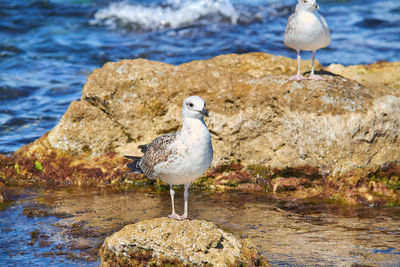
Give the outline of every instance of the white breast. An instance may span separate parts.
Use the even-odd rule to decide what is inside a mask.
[[[319,49],[327,46],[330,42],[330,35],[327,23],[326,23],[325,19],[316,12],[314,13],[305,11],[303,12],[297,12],[294,16],[289,22],[287,27],[291,29],[285,35],[285,45],[294,49],[299,50],[304,50],[311,51]]]
[[[157,165],[155,169],[161,179],[166,182],[173,185],[180,184],[185,184],[193,181],[202,175],[209,167],[212,161],[213,152],[210,135],[208,130],[204,123],[197,119],[194,119],[184,126],[189,128],[183,128],[175,144],[174,153],[167,162]]]

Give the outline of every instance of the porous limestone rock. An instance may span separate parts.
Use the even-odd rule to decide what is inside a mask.
[[[376,92],[344,77],[330,74],[323,75],[328,81],[317,82],[313,81],[293,82],[286,79],[290,73],[288,66],[295,67],[290,59],[259,53],[240,55],[226,55],[203,61],[195,61],[177,66],[140,59],[108,63],[90,75],[82,93],[82,100],[73,102],[61,121],[48,135],[49,145],[59,150],[80,153],[88,151],[93,155],[100,155],[113,150],[121,156],[125,154],[140,155],[138,145],[148,143],[159,135],[179,129],[181,122],[181,103],[186,96],[194,94],[205,98],[211,115],[206,121],[212,135],[215,153],[213,166],[221,163],[239,160],[245,165],[261,164],[274,168],[305,166],[318,166],[323,174],[345,173],[355,168],[381,165],[387,161],[400,158],[399,134],[398,125],[400,117],[400,98],[380,92]]]
[[[101,267],[120,266],[230,266],[270,266],[266,260],[260,255],[248,239],[240,240],[236,239],[233,235],[222,230],[213,223],[201,220],[192,220],[178,221],[171,219],[165,217],[142,221],[135,224],[128,225],[124,227],[119,231],[106,238],[103,245],[100,250],[101,262]]]
[[[382,91],[382,94],[390,94],[400,98],[400,62],[391,62],[381,61],[373,64],[363,65],[344,66],[340,64],[332,64],[325,69],[325,70],[348,78],[356,81],[362,84],[367,87],[377,91]]]
[[[399,136],[400,110],[398,63],[379,63],[363,66],[345,67],[338,65],[332,65],[320,73],[327,81],[310,81],[294,82],[287,79],[296,72],[296,60],[262,53],[250,53],[241,55],[234,54],[218,56],[212,59],[189,62],[178,66],[141,59],[110,62],[90,75],[83,89],[81,99],[72,103],[56,127],[33,143],[23,147],[11,157],[0,155],[0,176],[8,184],[11,178],[17,177],[20,184],[30,181],[34,183],[55,181],[59,184],[90,184],[113,183],[125,180],[126,167],[123,155],[142,155],[137,145],[149,143],[161,134],[179,130],[181,123],[181,107],[183,99],[189,95],[199,95],[207,101],[210,117],[205,119],[210,130],[215,153],[212,167],[240,161],[241,166],[259,166],[273,172],[263,181],[254,180],[261,189],[267,183],[280,192],[290,180],[276,180],[274,184],[265,180],[280,178],[300,178],[291,180],[289,188],[315,187],[313,195],[333,194],[351,189],[347,195],[354,196],[353,189],[364,185],[359,193],[368,192],[372,196],[391,195],[400,202],[400,193],[398,181],[400,170],[397,166],[400,158],[400,140]],[[292,170],[312,170],[313,176],[297,174]],[[222,174],[223,179],[228,178],[225,184],[230,185],[231,175]],[[276,173],[288,173],[284,170],[290,170],[290,175],[277,177]],[[241,180],[248,182],[248,173],[244,172]],[[310,61],[305,61],[302,69],[310,68]],[[234,185],[238,188],[253,188],[247,185]]]

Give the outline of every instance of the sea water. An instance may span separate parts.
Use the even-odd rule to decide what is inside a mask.
[[[265,52],[295,58],[296,53],[283,45],[283,35],[288,16],[294,11],[296,0],[197,0],[106,1],[76,0],[16,0],[10,1],[0,0],[0,153],[8,154],[40,137],[55,126],[72,101],[80,98],[82,88],[92,70],[102,67],[106,62],[140,58],[160,61],[176,65],[198,59],[208,59],[217,55],[232,53]],[[208,195],[194,191],[191,196],[191,213],[195,218],[210,220],[238,235],[249,236],[263,255],[270,259],[274,266],[326,265],[345,266],[364,264],[398,266],[400,254],[399,209],[364,209],[340,208],[322,203],[313,205],[279,204],[263,196],[239,194]],[[27,191],[16,193],[6,193],[10,202],[0,210],[0,266],[75,266],[98,266],[99,259],[81,252],[97,247],[105,237],[125,224],[145,219],[162,216],[169,212],[168,193],[157,194],[131,190],[117,193]],[[346,65],[372,63],[383,60],[400,62],[400,4],[398,0],[325,0],[319,0],[320,13],[324,15],[330,27],[332,40],[330,46],[317,52],[317,59],[325,66],[335,62]],[[67,214],[66,218],[56,215],[28,217],[24,212],[32,203],[49,204]],[[81,226],[86,236],[74,236],[71,228]],[[125,204],[141,202],[139,210]],[[303,58],[310,58],[310,53],[303,53]],[[177,201],[182,201],[182,196],[177,196]],[[125,207],[121,212],[117,207]]]
[[[96,68],[102,67],[106,62],[127,59],[143,58],[177,64],[199,59],[207,59],[221,54],[234,53],[263,52],[295,58],[296,53],[283,45],[283,36],[288,17],[294,10],[297,0],[169,0],[131,1],[51,0],[42,1],[26,0],[0,1],[0,153],[10,153],[41,136],[55,126],[72,101],[80,98],[82,88],[88,76]],[[371,63],[382,60],[400,61],[400,5],[398,0],[336,0],[319,0],[320,11],[325,17],[331,29],[332,41],[330,46],[317,52],[317,59],[324,65],[339,63],[344,65]],[[310,58],[310,53],[303,53],[303,58]]]

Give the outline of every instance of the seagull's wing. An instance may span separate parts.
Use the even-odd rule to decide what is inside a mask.
[[[145,152],[143,156],[140,160],[139,165],[142,171],[151,178],[151,177],[155,176],[154,173],[154,167],[158,164],[167,161],[169,157],[173,151],[173,144],[176,140],[180,132],[172,133],[163,135],[159,137],[154,140],[149,144],[139,147],[141,150]]]
[[[295,13],[290,16],[289,16],[287,25],[285,31],[285,35],[292,33],[294,31],[294,27],[295,23],[294,21],[296,18],[296,13]]]
[[[318,12],[316,12],[316,15],[324,30],[324,33],[326,44],[325,46],[329,45],[330,41],[330,31],[327,23],[324,17]]]
[[[326,33],[329,35],[330,35],[330,31],[327,23],[325,19],[322,15],[319,15],[320,20],[324,28]]]

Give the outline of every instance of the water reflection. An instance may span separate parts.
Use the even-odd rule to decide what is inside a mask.
[[[265,257],[275,266],[325,266],[329,265],[340,266],[349,266],[356,263],[377,266],[397,266],[400,261],[400,215],[399,208],[388,208],[384,209],[343,207],[330,203],[300,203],[293,201],[278,202],[262,194],[234,193],[216,193],[192,192],[189,204],[192,218],[211,221],[238,236],[249,237]],[[95,266],[99,263],[98,258],[83,254],[76,256],[82,248],[97,248],[107,236],[128,224],[143,220],[167,215],[170,210],[170,200],[168,192],[157,193],[144,190],[131,190],[118,191],[98,190],[46,191],[36,192],[17,201],[10,207],[0,213],[1,236],[0,241],[0,262],[28,263],[35,254],[41,256],[40,263],[51,262],[55,266],[61,266],[73,262],[80,265]],[[22,214],[25,206],[37,202],[53,207],[52,212],[59,216],[35,217],[27,217]],[[49,242],[47,247],[39,244],[28,245],[36,231],[45,238],[44,242]],[[177,192],[176,205],[179,212],[183,209],[182,192]],[[58,249],[63,252],[58,254],[52,253]],[[17,218],[10,223],[7,218]],[[75,254],[71,254],[69,250],[75,250]]]

